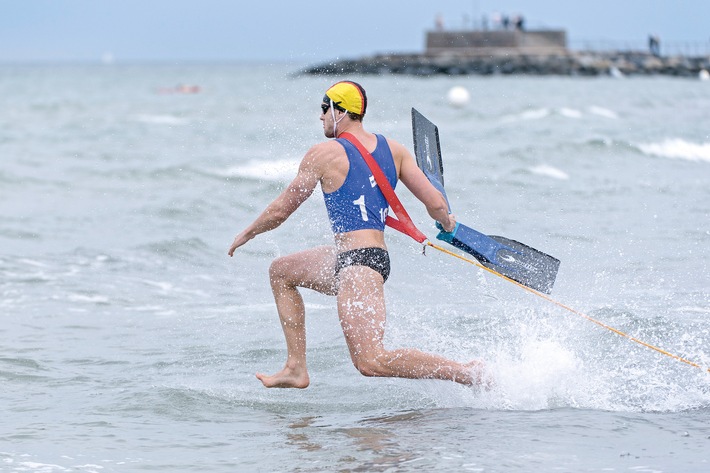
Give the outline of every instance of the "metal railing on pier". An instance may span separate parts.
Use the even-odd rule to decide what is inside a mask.
[[[650,52],[649,41],[635,40],[571,40],[568,45],[569,49],[579,51],[610,52]],[[660,54],[664,56],[710,57],[710,40],[705,42],[695,41],[660,41],[659,46]]]

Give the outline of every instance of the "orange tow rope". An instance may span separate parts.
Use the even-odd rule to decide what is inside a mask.
[[[532,293],[570,312],[580,316],[600,326],[632,341],[686,364],[700,369],[710,373],[710,369],[702,366],[696,363],[655,346],[640,340],[601,322],[550,297],[503,275],[491,269],[484,266],[477,261],[465,257],[461,255],[448,250],[427,240],[425,244],[442,252],[472,264],[492,274],[508,281],[527,291]]]

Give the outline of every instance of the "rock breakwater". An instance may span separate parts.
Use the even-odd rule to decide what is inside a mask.
[[[310,75],[383,74],[398,74],[422,76],[443,75],[511,75],[515,74],[538,75],[592,76],[611,75],[661,75],[685,77],[697,77],[702,70],[710,70],[710,56],[693,57],[681,56],[656,56],[643,52],[570,52],[565,54],[545,55],[506,54],[494,54],[486,56],[469,56],[450,54],[429,55],[419,54],[383,54],[355,59],[343,59],[315,65],[306,68],[300,73]]]

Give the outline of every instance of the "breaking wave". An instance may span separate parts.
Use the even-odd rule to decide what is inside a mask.
[[[548,177],[560,180],[569,180],[569,175],[565,172],[555,167],[545,164],[541,164],[530,168],[529,169],[530,172],[537,175]]]
[[[247,163],[231,167],[217,173],[224,177],[238,177],[261,180],[274,181],[287,181],[295,177],[299,165],[299,161],[294,159],[282,159],[284,160],[261,161],[251,161]]]
[[[639,144],[638,147],[644,154],[661,157],[675,159],[679,159],[691,161],[699,161],[710,162],[710,143],[703,143],[699,144],[686,141],[682,139],[675,138],[673,139],[667,139],[661,142],[653,143]]]

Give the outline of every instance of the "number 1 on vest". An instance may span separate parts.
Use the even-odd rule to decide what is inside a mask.
[[[361,215],[363,221],[368,221],[368,217],[366,208],[365,203],[365,199],[364,195],[362,195],[356,200],[352,203],[360,207]]]

